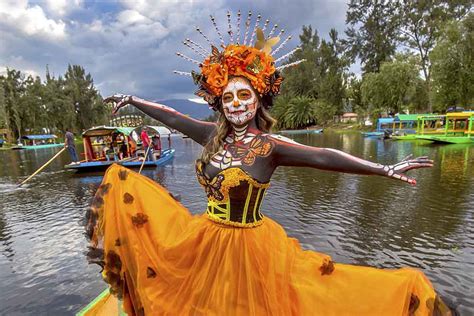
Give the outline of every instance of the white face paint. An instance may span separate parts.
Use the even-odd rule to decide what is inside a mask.
[[[228,121],[237,126],[241,126],[247,123],[254,118],[257,111],[258,100],[257,96],[248,80],[242,77],[235,77],[230,79],[223,92],[222,98],[223,110]]]

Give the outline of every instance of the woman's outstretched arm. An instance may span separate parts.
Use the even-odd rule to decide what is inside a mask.
[[[153,118],[172,128],[181,132],[200,144],[205,146],[216,129],[216,124],[214,123],[197,120],[187,116],[167,106],[149,101],[144,100],[134,96],[128,95],[116,94],[105,99],[104,102],[114,102],[113,114],[115,113],[121,108],[127,105],[132,105]]]
[[[331,148],[321,148],[303,145],[286,138],[272,135],[275,144],[275,148],[273,152],[276,166],[300,166],[311,167],[324,170],[367,175],[379,175],[393,178],[407,182],[413,185],[416,185],[416,180],[404,174],[408,170],[433,166],[433,161],[425,157],[420,157],[413,159],[409,156],[400,162],[392,165],[384,165],[368,161]]]

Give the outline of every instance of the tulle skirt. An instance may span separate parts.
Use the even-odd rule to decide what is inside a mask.
[[[421,271],[408,268],[392,270],[333,263],[328,255],[312,251],[303,250],[296,239],[289,238],[281,226],[266,216],[262,225],[252,228],[238,228],[226,226],[213,222],[204,215],[193,215],[184,207],[164,188],[147,178],[117,165],[113,165],[108,170],[93,202],[93,208],[89,223],[89,234],[92,240],[91,257],[103,258],[103,277],[111,285],[111,292],[123,300],[123,309],[131,315],[430,315],[439,303],[431,284]]]

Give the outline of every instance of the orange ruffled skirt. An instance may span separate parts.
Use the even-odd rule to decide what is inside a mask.
[[[296,239],[289,238],[281,226],[267,217],[262,225],[252,228],[238,228],[221,225],[211,221],[204,215],[193,215],[170,195],[168,191],[150,179],[114,164],[108,170],[93,202],[92,215],[89,221],[89,233],[92,240],[93,252],[103,248],[103,277],[111,285],[111,292],[123,299],[123,308],[130,315],[234,315],[431,315],[437,300],[432,285],[422,272],[408,268],[389,270],[333,263],[328,255],[312,251],[303,250]]]

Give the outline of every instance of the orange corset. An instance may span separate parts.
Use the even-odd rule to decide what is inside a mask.
[[[209,180],[202,171],[202,166],[198,163],[196,169],[199,182],[205,188],[208,199],[208,204],[206,214],[210,220],[226,225],[238,227],[252,227],[257,226],[263,223],[263,216],[260,212],[260,209],[266,189],[269,187],[270,183],[261,183],[254,179],[242,169],[235,167],[228,168],[220,172],[213,178]]]

